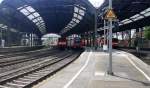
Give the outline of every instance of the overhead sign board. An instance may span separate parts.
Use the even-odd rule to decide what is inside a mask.
[[[112,9],[108,9],[107,13],[106,14],[105,19],[112,20],[117,19],[117,17],[113,10]]]

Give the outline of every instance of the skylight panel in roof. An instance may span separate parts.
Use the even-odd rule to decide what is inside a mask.
[[[74,17],[78,17],[78,14],[74,13]]]
[[[141,12],[141,14],[146,14],[144,13],[150,12],[150,8],[147,9]]]
[[[36,17],[39,17],[40,15],[36,12],[32,14]]]
[[[31,12],[36,12],[31,6],[27,6],[26,9]]]
[[[121,23],[119,23],[119,26],[124,25]]]
[[[73,18],[72,21],[76,21],[76,18]]]
[[[83,16],[85,15],[85,12],[80,13],[82,12],[78,13]]]
[[[137,14],[133,16],[132,15],[131,19],[134,19],[140,16],[141,15]]]
[[[122,23],[130,20],[128,19],[126,19],[122,21]]]
[[[79,14],[85,13],[85,11],[80,9],[79,12]]]
[[[142,16],[140,16],[134,19],[133,20],[135,21],[145,18]]]
[[[4,24],[0,24],[0,27],[4,26],[2,25]]]
[[[123,23],[126,24],[133,22],[130,20],[125,22]]]
[[[7,27],[8,26],[4,25],[0,28],[7,29]]]
[[[10,31],[15,32],[19,32],[15,29],[11,28]]]
[[[31,13],[25,9],[21,9],[20,12],[27,16],[28,15]]]
[[[74,7],[74,12],[78,13],[79,9],[78,7]]]
[[[46,24],[42,21],[40,20],[37,20],[41,23],[42,23]]]
[[[150,16],[150,12],[148,12],[143,15],[147,17]]]
[[[74,27],[78,24],[72,24],[72,27]]]
[[[150,8],[149,8],[144,11],[149,12],[150,12]]]
[[[146,12],[145,10],[141,12],[141,14],[145,14],[147,11]]]
[[[34,23],[37,23],[38,21],[39,20],[36,19],[32,20]]]
[[[34,11],[36,10],[30,6],[26,5],[23,6],[18,8],[19,11],[26,16],[27,16],[27,18],[33,22],[34,24],[35,22],[35,24],[43,34],[43,30],[42,31],[40,27],[42,24],[43,28],[44,29],[47,29],[43,27],[45,27],[44,19],[43,21],[43,19],[38,12]],[[47,30],[44,30],[44,32],[45,31]]]
[[[78,14],[78,19],[81,20],[82,20],[83,17],[79,15]]]
[[[76,20],[76,23],[79,23],[80,21],[81,20]]]
[[[72,21],[71,20],[70,24],[74,24],[76,22]]]
[[[28,15],[30,16],[26,16],[31,20],[35,18],[33,15],[32,15]]]
[[[74,8],[73,18],[72,19],[65,28],[61,31],[61,34],[67,32],[68,31],[72,28],[75,27],[79,22],[80,24],[80,20],[82,20],[84,15],[85,15],[85,11],[83,11],[87,9],[79,5],[75,5]],[[67,26],[68,30],[66,31],[66,29],[65,29]],[[65,31],[64,32],[64,30],[65,30]]]
[[[45,24],[40,22],[41,24],[40,25],[44,26]]]
[[[72,26],[68,25],[68,28],[72,28]]]
[[[24,6],[23,6],[16,9],[20,10],[24,8]]]
[[[39,18],[35,18],[40,21],[42,20],[42,21],[44,20],[40,17],[37,17]]]
[[[79,7],[82,8],[84,10],[86,10],[86,8],[81,6]]]
[[[38,22],[35,24],[39,27],[41,23],[39,22]]]

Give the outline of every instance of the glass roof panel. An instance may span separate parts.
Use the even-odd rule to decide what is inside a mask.
[[[134,19],[132,20],[136,21],[141,19],[145,17],[142,16],[140,16]]]
[[[7,27],[8,26],[4,25],[0,28],[7,29]]]
[[[76,20],[76,23],[79,23],[80,21],[81,20]]]
[[[27,16],[28,15],[31,13],[25,9],[21,9],[20,12]]]
[[[146,12],[150,12],[150,8],[149,8],[144,11]]]
[[[77,25],[80,21],[81,19],[82,21],[84,14],[85,16],[85,11],[83,11],[87,9],[86,8],[79,5],[75,5],[74,8],[73,18],[72,19],[68,24],[61,32],[61,34],[66,32]],[[67,26],[68,29],[67,30],[65,29]]]
[[[85,12],[80,13],[82,12],[78,13],[83,16],[85,15]]]
[[[31,6],[27,6],[26,9],[31,12],[36,12]]]
[[[40,15],[36,12],[32,14],[36,17],[39,17]]]
[[[74,24],[76,22],[72,21],[71,20],[70,24]]]
[[[78,13],[79,9],[78,7],[74,7],[74,12]]]
[[[126,19],[122,21],[122,23],[130,20],[128,19]]]
[[[26,16],[31,20],[35,18],[33,15],[32,15],[28,15],[30,16]]]
[[[82,8],[84,10],[86,10],[86,8],[81,6],[79,7]]]
[[[80,9],[79,12],[80,13],[78,14],[85,13],[85,11]]]
[[[2,25],[4,24],[0,24],[0,27],[4,26]]]
[[[73,18],[72,21],[76,21],[76,18]]]
[[[40,17],[35,18],[40,21],[42,20],[44,20]]]
[[[143,15],[147,17],[150,16],[150,12],[148,12]]]
[[[83,17],[79,15],[78,14],[78,19],[81,20],[82,20]]]
[[[74,13],[74,17],[78,17],[78,14],[76,13]]]
[[[72,26],[68,25],[68,28],[72,28]]]
[[[134,19],[140,16],[141,15],[137,14],[133,16],[132,15],[131,19]]]
[[[39,20],[36,19],[32,20],[34,23],[37,23],[38,21]]]
[[[123,23],[126,24],[133,22],[130,20],[125,22]]]

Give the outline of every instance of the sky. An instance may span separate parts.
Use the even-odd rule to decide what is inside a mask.
[[[94,7],[99,7],[103,4],[104,0],[89,0],[92,4]]]

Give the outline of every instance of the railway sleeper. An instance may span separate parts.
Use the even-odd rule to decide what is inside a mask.
[[[0,88],[10,88],[12,87],[8,87],[6,86],[0,85]]]
[[[5,86],[7,86],[13,88],[19,88],[25,86],[25,85],[13,83],[12,82],[8,82],[8,84],[7,82]]]
[[[13,80],[14,84],[15,83],[21,84],[19,83],[23,84],[27,84],[31,82],[29,81],[23,81],[17,80]]]
[[[26,82],[32,82],[32,80],[31,79],[23,78],[18,78],[20,79],[16,79],[20,81],[26,81],[24,82],[28,81]]]

